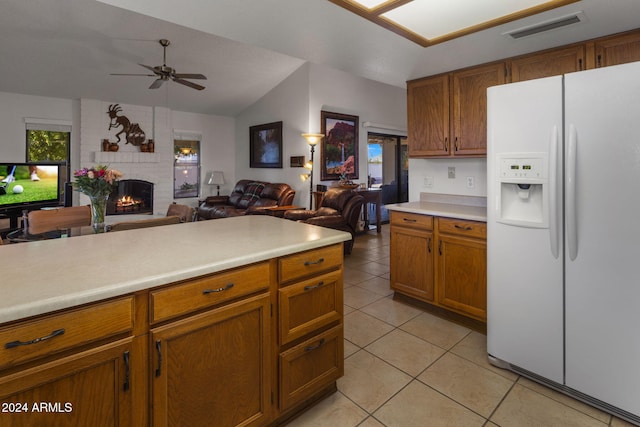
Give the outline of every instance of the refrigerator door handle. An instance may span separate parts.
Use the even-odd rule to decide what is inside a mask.
[[[553,257],[557,259],[559,255],[559,244],[558,221],[558,212],[557,187],[558,183],[557,176],[557,169],[558,165],[557,161],[558,155],[558,127],[553,125],[549,149],[549,207],[548,211],[549,219],[549,227],[550,247]]]
[[[566,196],[566,221],[568,248],[570,260],[573,261],[577,258],[578,246],[577,226],[576,185],[576,172],[577,150],[577,131],[572,123],[569,127],[569,136],[567,152]]]

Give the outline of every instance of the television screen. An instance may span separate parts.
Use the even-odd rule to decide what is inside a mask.
[[[58,205],[60,196],[59,170],[60,166],[56,164],[26,164],[0,163],[0,212],[15,208],[27,208],[30,206],[36,207],[53,206]]]

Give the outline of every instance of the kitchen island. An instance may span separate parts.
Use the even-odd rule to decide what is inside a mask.
[[[6,267],[0,287],[0,403],[8,410],[0,413],[0,425],[89,425],[98,418],[106,425],[212,425],[221,426],[278,424],[335,388],[335,381],[343,374],[342,242],[350,239],[350,234],[266,216],[242,217],[2,246],[0,253]]]
[[[466,324],[482,332],[486,330],[486,198],[422,193],[420,201],[385,206],[391,211],[390,222],[391,288],[396,292],[396,296],[405,296],[423,303],[436,313]]]

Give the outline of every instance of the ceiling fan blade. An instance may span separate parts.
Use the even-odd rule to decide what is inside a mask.
[[[208,78],[207,77],[201,74],[185,74],[181,73],[177,74],[178,73],[174,74],[173,75],[174,78],[185,79],[202,79],[206,80]]]
[[[172,80],[175,81],[175,82],[192,88],[197,90],[201,90],[205,89],[205,87],[189,81],[177,78]]]
[[[159,78],[158,77],[149,87],[149,89],[156,89],[158,88],[164,83],[165,79]]]
[[[156,75],[160,75],[160,73],[153,67],[143,64],[139,64],[141,63],[137,64],[151,71]]]

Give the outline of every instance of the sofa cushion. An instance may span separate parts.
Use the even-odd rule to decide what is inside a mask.
[[[261,182],[253,182],[246,186],[245,191],[236,206],[241,209],[245,209],[252,205],[261,197],[261,194],[265,186],[265,184]]]

